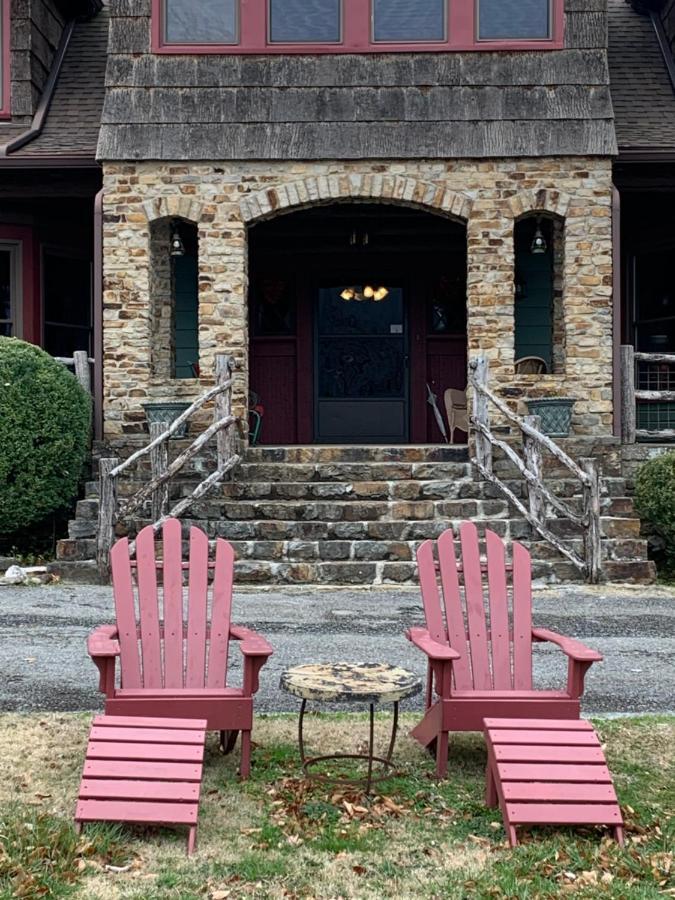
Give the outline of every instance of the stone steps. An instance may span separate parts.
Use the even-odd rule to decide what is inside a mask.
[[[237,579],[241,584],[403,584],[416,582],[415,552],[420,542],[470,518],[482,530],[488,526],[507,540],[525,541],[533,554],[535,577],[546,582],[582,579],[575,567],[536,534],[495,486],[475,480],[466,447],[266,447],[249,449],[234,478],[194,505],[184,526],[197,525],[213,539],[220,536],[233,542],[237,555]],[[626,496],[626,482],[618,472],[603,479],[602,529],[606,576],[623,580],[651,580],[652,574],[631,499]],[[91,481],[69,528],[69,538],[58,545],[61,562],[90,560],[94,556],[98,506],[98,484]],[[546,480],[550,489],[576,510],[582,509],[578,483],[565,469]],[[569,521],[551,517],[549,528],[581,555],[580,529]],[[170,486],[173,501],[193,492],[197,476],[188,472]],[[117,532],[134,534],[148,522],[149,504]],[[142,483],[143,472],[119,484],[119,497],[131,496]],[[525,484],[511,471],[508,484],[517,497],[526,498]],[[208,470],[208,460],[199,460],[195,471]]]

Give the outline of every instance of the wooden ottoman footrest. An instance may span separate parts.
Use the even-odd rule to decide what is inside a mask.
[[[590,723],[582,720],[501,719],[487,718],[484,723],[488,754],[486,782],[486,803],[490,806],[500,805],[510,845],[517,845],[516,825],[551,824],[606,825],[613,828],[617,842],[623,846],[623,820],[612,780],[598,736]]]
[[[207,720],[128,717],[100,715],[95,717],[90,734],[75,816],[78,828],[86,822],[99,821],[188,826],[188,855],[194,851],[196,838]]]

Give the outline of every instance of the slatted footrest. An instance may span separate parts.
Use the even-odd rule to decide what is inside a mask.
[[[188,855],[195,848],[207,721],[202,720],[109,716],[95,716],[90,733],[75,815],[77,826],[93,821],[189,826]]]
[[[582,720],[501,719],[484,719],[484,724],[488,753],[486,801],[489,806],[500,806],[511,847],[517,844],[516,826],[550,824],[579,825],[606,825],[612,827],[617,841],[623,846],[623,820],[612,780],[598,736],[590,723]]]

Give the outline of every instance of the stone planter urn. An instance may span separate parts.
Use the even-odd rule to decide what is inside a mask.
[[[191,402],[169,401],[167,402],[151,402],[142,405],[145,412],[148,423],[160,423],[168,427],[172,423],[184,412],[191,406]],[[171,436],[174,438],[184,438],[187,433],[187,427],[188,423],[186,422]]]
[[[576,401],[575,398],[562,397],[554,398],[524,398],[529,414],[539,416],[541,420],[541,431],[545,434],[552,437],[568,437],[570,432],[573,408]]]

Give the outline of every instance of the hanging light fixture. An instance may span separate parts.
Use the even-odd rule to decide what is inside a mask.
[[[171,224],[171,228],[170,253],[172,257],[181,257],[185,255],[185,247],[179,230],[178,223],[174,221]]]
[[[361,291],[355,287],[346,287],[340,293],[340,298],[347,302],[354,300],[361,302],[365,300],[372,300],[375,302],[380,302],[386,299],[389,294],[388,288],[381,286],[376,287],[366,284]]]
[[[549,248],[541,227],[541,219],[538,217],[535,232],[531,246],[531,253],[534,255],[541,255],[546,253]]]

